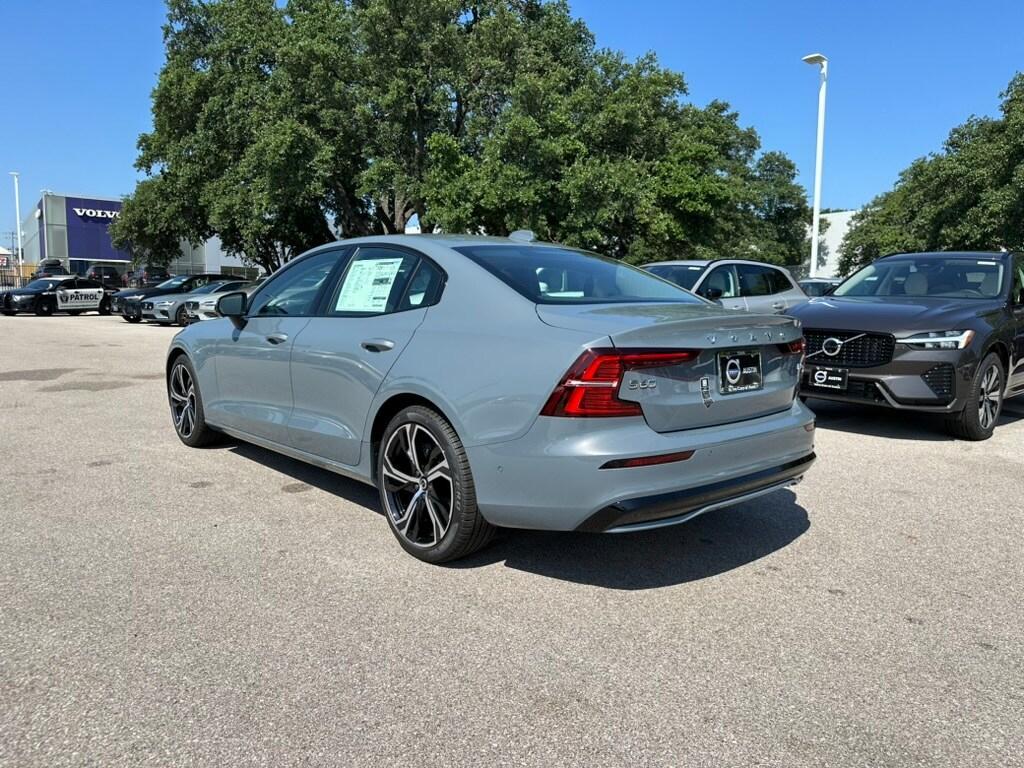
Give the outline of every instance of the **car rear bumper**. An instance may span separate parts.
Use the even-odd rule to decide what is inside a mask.
[[[755,498],[797,484],[816,459],[812,451],[804,457],[746,475],[685,490],[621,500],[600,510],[578,526],[577,531],[617,533],[649,529],[682,523],[708,511]]]
[[[796,483],[814,458],[814,415],[798,401],[781,413],[740,422],[667,433],[654,433],[642,418],[588,419],[539,418],[527,434],[516,440],[467,448],[481,512],[488,521],[499,526],[555,530],[627,530],[682,522],[709,510]],[[604,468],[609,462],[692,451],[688,459],[649,466]]]

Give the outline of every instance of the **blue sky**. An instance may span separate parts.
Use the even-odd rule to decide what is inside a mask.
[[[857,207],[891,186],[900,170],[917,157],[939,148],[949,129],[973,114],[996,114],[999,94],[1016,70],[1024,70],[1024,3],[1019,0],[980,0],[970,3],[947,0],[858,0],[854,2],[748,2],[660,0],[574,0],[571,7],[595,32],[599,45],[619,49],[632,57],[653,50],[664,65],[685,73],[693,101],[726,100],[739,112],[742,124],[756,127],[765,148],[783,150],[799,165],[801,182],[810,190],[813,174],[817,80],[816,71],[799,60],[805,54],[819,50],[831,58],[822,205],[829,207]],[[60,192],[115,196],[130,192],[138,175],[133,168],[137,135],[150,126],[149,96],[162,61],[163,4],[155,0],[49,0],[4,0],[0,5],[0,105],[0,244],[10,242],[4,233],[14,228],[13,194],[7,170],[21,171],[23,216],[44,187]]]

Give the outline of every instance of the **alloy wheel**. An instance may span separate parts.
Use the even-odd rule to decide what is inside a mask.
[[[384,448],[382,466],[383,482],[386,511],[397,532],[409,543],[418,548],[431,548],[442,540],[451,523],[454,499],[453,481],[448,461],[438,441],[429,430],[417,423],[408,422],[398,427],[391,435]]]
[[[177,363],[172,370],[169,385],[172,415],[177,430],[182,437],[188,438],[196,428],[196,400],[195,387],[190,373],[184,364]]]
[[[982,378],[979,393],[979,423],[983,429],[988,430],[995,424],[1000,410],[1002,393],[1000,370],[993,364],[985,372]]]

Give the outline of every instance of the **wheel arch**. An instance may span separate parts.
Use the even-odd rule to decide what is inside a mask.
[[[397,413],[408,407],[419,405],[430,409],[436,412],[450,424],[457,434],[461,431],[456,423],[437,402],[421,394],[410,392],[399,392],[390,395],[379,406],[373,416],[369,432],[369,472],[371,481],[376,484],[377,478],[377,458],[384,432],[387,426]]]
[[[1000,338],[993,338],[988,341],[982,353],[977,360],[979,366],[986,356],[993,353],[996,354],[1003,366],[1004,380],[1008,382],[1011,375],[1011,356],[1010,345],[1004,340]]]
[[[179,346],[172,346],[168,354],[165,365],[165,381],[169,376],[174,363],[180,356],[188,356],[187,350]]]

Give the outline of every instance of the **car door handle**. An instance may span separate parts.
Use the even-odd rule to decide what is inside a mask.
[[[289,335],[282,333],[271,333],[266,336],[266,341],[273,345],[277,345],[287,341]]]
[[[777,302],[772,304],[772,308],[780,311],[785,309],[786,308],[786,304],[782,302]]]
[[[394,348],[395,344],[393,341],[381,338],[365,339],[361,344],[361,346],[368,351],[377,352],[389,351]]]

